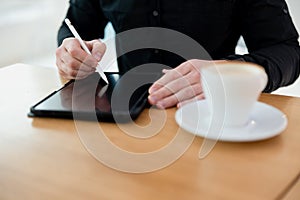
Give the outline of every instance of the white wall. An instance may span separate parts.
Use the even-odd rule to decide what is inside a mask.
[[[68,1],[62,0],[10,0],[8,1],[0,0],[0,39],[2,47],[0,50],[0,67],[14,63],[38,58],[43,56],[46,54],[53,54],[56,47],[56,33],[63,16],[65,15],[66,3]]]
[[[290,13],[292,17],[298,31],[299,33],[300,29],[300,11],[299,13],[300,5],[300,0],[287,0],[288,5],[289,7]]]

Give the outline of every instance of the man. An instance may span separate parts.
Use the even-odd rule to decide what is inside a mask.
[[[269,79],[265,92],[270,92],[280,87],[293,83],[299,75],[300,67],[300,50],[298,40],[298,34],[293,24],[285,0],[176,0],[172,1],[166,0],[80,0],[71,0],[67,15],[92,52],[91,57],[82,50],[78,41],[74,38],[65,24],[61,26],[58,36],[59,47],[56,53],[58,67],[61,75],[68,79],[83,78],[94,72],[98,61],[100,61],[106,49],[105,45],[98,40],[104,36],[104,29],[107,23],[111,22],[117,34],[131,29],[143,27],[162,27],[178,31],[196,40],[209,53],[213,60],[238,60],[256,63],[264,67]],[[130,41],[116,40],[117,55],[122,55],[118,59],[119,71],[123,73],[136,66],[147,63],[161,63],[176,69],[173,70],[164,70],[165,75],[159,80],[153,84],[149,91],[149,102],[161,108],[166,108],[196,99],[204,98],[201,86],[199,69],[204,61],[200,59],[186,62],[179,56],[166,51],[153,49],[142,49],[127,53],[123,55],[122,46]],[[241,35],[244,39],[250,54],[242,55],[235,55],[235,47]]]

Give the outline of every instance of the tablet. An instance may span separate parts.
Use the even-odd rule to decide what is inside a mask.
[[[72,80],[67,83],[60,89],[54,92],[30,108],[29,117],[41,117],[64,118],[84,120],[93,120],[109,122],[127,122],[136,119],[145,107],[147,105],[148,89],[151,84],[158,78],[158,74],[140,73],[134,73],[123,75],[123,76],[117,73],[106,73],[109,84],[107,85],[100,77],[98,73],[95,73],[84,79],[80,80]]]

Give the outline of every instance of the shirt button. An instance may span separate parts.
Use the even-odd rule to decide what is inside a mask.
[[[283,12],[286,14],[288,14],[288,10],[287,9],[283,9]]]
[[[157,17],[159,14],[157,10],[154,10],[152,14],[153,14],[153,16]]]

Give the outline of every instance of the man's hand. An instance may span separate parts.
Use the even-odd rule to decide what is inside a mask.
[[[61,46],[57,48],[56,53],[56,64],[59,70],[61,76],[67,79],[82,79],[95,72],[98,63],[104,55],[106,48],[105,44],[98,40],[94,40],[86,42],[87,47],[91,50],[92,55],[90,55],[82,49],[78,40],[74,38],[66,38],[63,42]]]
[[[185,62],[179,66],[174,69],[168,70],[163,70],[164,75],[149,88],[149,95],[148,99],[150,104],[155,105],[159,108],[163,109],[177,105],[178,107],[185,103],[190,101],[204,98],[200,78],[200,69],[201,61],[195,60],[191,60],[186,62]]]
[[[163,70],[164,75],[149,88],[149,95],[148,99],[150,104],[155,105],[159,108],[163,109],[177,105],[179,107],[189,102],[204,99],[204,96],[201,83],[201,76],[200,71],[201,67],[212,62],[224,62],[223,60],[217,61],[212,61],[198,60],[190,60],[182,64],[174,69],[168,70]]]

